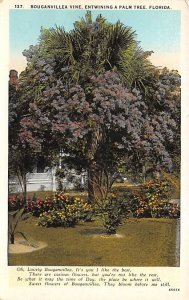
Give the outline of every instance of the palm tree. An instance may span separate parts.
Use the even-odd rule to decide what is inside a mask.
[[[61,69],[68,67],[74,81],[81,82],[82,78],[85,82],[86,77],[99,74],[109,70],[116,70],[121,76],[128,88],[137,87],[144,90],[145,82],[153,70],[154,69],[148,58],[152,52],[144,52],[136,41],[136,35],[132,28],[126,26],[119,21],[114,24],[107,22],[105,18],[100,15],[93,22],[91,12],[87,12],[86,16],[79,21],[75,22],[74,29],[67,33],[63,27],[58,27],[47,30],[48,29],[42,29],[41,36],[41,49],[55,58],[58,63],[57,72],[61,73]]]
[[[136,38],[135,32],[131,28],[126,26],[119,21],[114,24],[109,23],[100,15],[93,22],[91,12],[87,12],[86,16],[74,24],[74,29],[68,32],[62,27],[58,27],[50,29],[42,29],[39,45],[35,53],[36,60],[45,59],[51,57],[55,60],[55,74],[56,80],[60,79],[69,95],[70,88],[77,84],[81,86],[85,93],[86,99],[90,104],[90,99],[93,99],[94,85],[92,78],[104,74],[108,71],[114,71],[119,74],[124,85],[131,90],[134,88],[140,89],[143,94],[146,94],[146,84],[150,77],[153,68],[148,59],[150,52],[145,52],[140,48]],[[87,162],[88,178],[91,178],[90,188],[92,191],[94,182],[101,188],[101,183],[107,182],[111,181],[105,173],[107,165],[102,168],[102,163],[96,171],[96,164],[99,160],[100,154],[99,145],[106,145],[111,146],[107,142],[106,130],[103,125],[94,121],[93,124],[88,124],[90,128],[90,133],[85,136],[80,142],[82,147],[78,147],[78,151],[72,149],[70,145],[64,146],[68,153],[76,153],[78,157],[85,157]],[[97,180],[102,177],[102,181]],[[107,180],[103,180],[106,176]]]

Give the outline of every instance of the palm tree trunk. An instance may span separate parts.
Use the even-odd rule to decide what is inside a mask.
[[[14,233],[10,235],[10,240],[11,244],[14,244],[15,239],[14,238]]]

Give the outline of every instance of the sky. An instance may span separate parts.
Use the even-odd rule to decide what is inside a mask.
[[[102,10],[93,10],[91,14],[95,17],[101,13],[106,19],[112,23],[116,23],[118,19],[125,25],[131,27],[136,31],[136,39],[140,42],[140,46],[145,50],[154,52],[150,58],[153,64],[160,67],[164,67],[165,66],[171,69],[180,69],[179,64],[180,40],[180,11],[174,10]],[[67,32],[72,29],[74,22],[85,16],[86,10],[11,10],[9,18],[10,65],[10,68],[17,69],[19,73],[26,67],[26,60],[22,53],[24,49],[28,49],[30,45],[34,45],[38,43],[38,39],[40,34],[40,28],[43,27],[48,28],[58,26],[63,26]]]

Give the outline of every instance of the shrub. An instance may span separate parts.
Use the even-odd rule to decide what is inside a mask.
[[[84,200],[78,197],[75,197],[74,200],[73,204],[77,212],[77,215],[80,221],[81,220],[88,222],[92,221],[93,216],[95,211],[94,207],[90,204],[89,204]]]
[[[147,199],[146,199],[142,196],[140,192],[126,192],[123,197],[123,201],[128,210],[133,217],[151,217],[151,214]]]
[[[47,227],[61,227],[59,226],[66,227],[71,227],[75,225],[78,221],[78,219],[77,217],[74,208],[73,211],[71,206],[70,204],[68,211],[62,210],[56,210],[54,209],[51,211],[41,213],[38,224],[39,225]]]
[[[119,225],[121,225],[123,219],[128,213],[126,202],[122,201],[122,199],[117,196],[116,193],[112,193],[104,202],[101,209],[101,214],[103,219],[103,223],[107,234],[115,234]]]
[[[134,217],[153,217],[158,218],[162,217],[177,218],[180,216],[180,209],[178,204],[174,204],[169,202],[170,200],[171,194],[173,190],[173,186],[169,180],[154,180],[146,183],[141,186],[141,190],[133,192],[129,192],[125,193],[123,197],[125,202],[127,200],[128,206]]]
[[[28,211],[32,212],[33,215],[37,217],[39,217],[41,213],[51,211],[49,210],[58,209],[62,209],[67,204],[65,203],[70,203],[70,199],[62,192],[59,192],[54,195],[56,196],[50,196],[46,195],[45,198],[46,199],[38,198],[34,195],[31,199],[27,199],[27,204],[26,206]]]
[[[25,203],[24,198],[22,194],[18,194],[20,195],[10,195],[8,199],[8,207],[9,211],[14,211],[21,208],[25,207],[25,211],[30,212],[35,216],[39,216],[41,212],[47,211],[53,207],[53,202],[51,198],[49,197],[45,197],[45,200],[41,198],[38,198],[34,195],[32,198],[28,197],[27,198]]]
[[[180,216],[180,208],[178,204],[174,203],[169,203],[168,207],[167,205],[168,213],[170,218],[179,218]]]
[[[19,194],[20,195],[10,195],[8,198],[8,210],[11,211],[15,211],[22,208],[24,205],[24,199],[23,195]]]
[[[170,180],[166,179],[162,180],[158,179],[154,180],[152,180],[145,183],[141,186],[141,190],[142,194],[143,194],[150,199],[152,197],[158,198],[161,199],[166,200],[170,199],[172,191],[173,191],[174,187]]]
[[[71,219],[70,214],[72,213],[74,214],[73,218],[77,217],[78,220],[88,221],[92,221],[92,219],[94,212],[94,207],[86,202],[87,201],[79,197],[70,197],[62,192],[57,192],[54,196],[50,196],[46,195],[44,199],[38,198],[34,195],[32,198],[28,197],[25,204],[22,195],[14,195],[10,196],[8,201],[9,211],[14,211],[23,207],[25,207],[25,211],[33,214],[31,215],[38,217],[45,213],[49,213],[48,215],[49,217],[52,210],[55,216],[55,211],[59,212],[60,211],[66,212],[66,217]]]
[[[52,209],[53,208],[53,204],[51,199],[45,199],[45,200],[41,198],[33,198],[32,200],[28,199],[27,202],[27,207],[28,211],[30,211],[34,216],[39,217],[39,216],[42,212],[46,212]]]
[[[53,205],[46,211],[42,211],[39,216],[39,225],[48,227],[52,226],[55,227],[59,226],[68,227],[73,226],[79,222],[80,221],[92,221],[92,216],[93,218],[94,211],[93,207],[84,200],[78,197],[69,197],[62,192],[58,192],[55,196],[51,203]]]

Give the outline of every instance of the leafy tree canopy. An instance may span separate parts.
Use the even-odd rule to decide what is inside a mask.
[[[20,103],[28,105],[28,115],[22,117],[21,123],[20,138],[23,144],[28,143],[34,146],[42,145],[42,148],[53,152],[61,149],[70,156],[68,160],[79,167],[87,169],[92,186],[95,181],[98,186],[102,185],[102,178],[106,178],[106,187],[112,182],[109,177],[119,170],[120,165],[126,162],[134,167],[141,166],[146,160],[151,163],[153,167],[172,169],[172,153],[176,148],[174,138],[179,140],[180,96],[180,76],[176,71],[158,70],[149,62],[148,57],[152,52],[143,52],[135,38],[135,31],[119,22],[115,24],[108,23],[100,14],[93,23],[91,14],[87,13],[86,18],[75,23],[73,31],[67,32],[62,28],[42,29],[39,43],[35,46],[31,46],[24,54],[28,61],[27,69],[21,74],[20,83]]]

